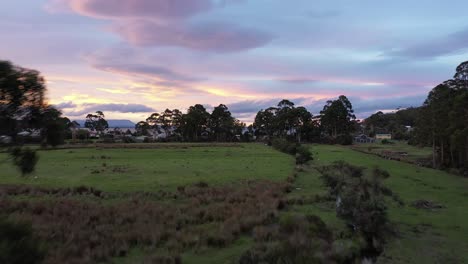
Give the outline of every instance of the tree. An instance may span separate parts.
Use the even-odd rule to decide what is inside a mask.
[[[329,135],[335,138],[339,135],[349,135],[353,131],[354,127],[353,125],[356,118],[351,103],[346,96],[342,95],[336,100],[329,100],[320,113],[322,118],[320,119],[321,125]]]
[[[235,126],[235,120],[232,116],[227,106],[223,104],[221,104],[214,108],[210,117],[209,122],[209,126],[217,142],[218,141],[225,141],[233,135],[233,130]]]
[[[150,129],[150,125],[146,122],[144,121],[140,121],[135,125],[135,129],[138,135],[148,135],[148,130]]]
[[[97,131],[101,136],[104,131],[104,130],[108,128],[108,123],[105,119],[105,114],[101,111],[96,111],[95,114],[88,114],[86,117],[85,127],[90,129],[93,131]]]
[[[258,112],[255,118],[254,127],[256,130],[257,135],[266,135],[271,138],[271,137],[275,136],[284,138],[285,137],[295,138],[296,141],[300,142],[304,136],[308,138],[307,133],[311,132],[313,127],[312,114],[304,107],[295,107],[295,104],[289,100],[283,99],[277,105],[277,107],[271,107]]]
[[[10,154],[13,156],[15,163],[21,170],[24,175],[32,172],[37,161],[37,156],[35,152],[31,150],[24,150],[19,147],[20,143],[17,140],[17,134],[23,129],[33,127],[33,120],[38,119],[41,110],[45,105],[45,97],[46,89],[45,80],[38,71],[27,69],[14,65],[7,61],[0,61],[0,134],[11,136],[12,140],[11,145],[16,146],[9,149]]]
[[[465,81],[465,85],[467,84],[466,82],[468,82],[468,61],[466,61],[462,63],[456,68],[456,72],[453,78],[457,80]]]
[[[182,115],[181,120],[181,124],[180,129],[185,139],[188,139],[192,141],[199,141],[202,133],[207,130],[210,114],[206,110],[204,106],[200,104],[193,105],[195,106],[190,106],[186,114]]]
[[[310,128],[310,126],[312,123],[312,114],[304,107],[297,107],[292,110],[290,116],[291,114],[291,124],[295,131],[297,142],[301,143],[302,139],[307,133]]]
[[[468,63],[464,62],[458,66],[454,79],[448,80],[438,85],[429,92],[428,96],[421,109],[415,132],[415,141],[419,143],[432,145],[433,152],[432,159],[433,167],[450,167],[459,168],[468,171],[468,81],[466,77]]]
[[[278,109],[274,107],[271,107],[264,110],[260,110],[257,114],[253,125],[256,131],[257,136],[264,135],[265,135],[271,138],[275,133],[277,129],[276,126],[276,114],[278,110]]]

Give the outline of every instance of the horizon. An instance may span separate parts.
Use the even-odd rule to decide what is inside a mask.
[[[226,104],[234,116],[247,123],[252,123],[254,115],[260,110],[275,105],[282,99],[288,99],[317,115],[327,100],[346,95],[353,104],[357,117],[362,119],[378,111],[388,111],[421,105],[432,88],[453,76],[456,66],[468,58],[468,24],[463,6],[468,7],[468,3],[460,0],[450,4],[426,2],[421,9],[422,1],[381,3],[366,0],[359,4],[349,1],[330,2],[319,1],[312,5],[306,0],[297,1],[293,4],[282,1],[214,0],[193,0],[189,3],[181,0],[86,1],[70,0],[26,0],[1,3],[2,34],[9,37],[0,42],[0,57],[20,66],[39,70],[47,81],[49,102],[62,110],[64,115],[72,119],[82,119],[86,114],[101,110],[106,114],[106,118],[130,120],[135,123],[146,119],[151,113],[176,108],[184,111],[191,105],[202,104],[209,109],[220,104]]]

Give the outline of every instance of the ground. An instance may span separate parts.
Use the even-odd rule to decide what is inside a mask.
[[[294,165],[292,157],[260,144],[208,145],[179,144],[161,145],[147,148],[142,145],[138,149],[122,148],[104,148],[68,149],[41,151],[39,165],[33,177],[24,178],[7,162],[0,163],[0,185],[11,184],[31,185],[49,188],[65,188],[85,185],[113,194],[142,192],[153,193],[162,190],[183,197],[175,199],[166,196],[148,199],[159,199],[171,207],[185,208],[190,199],[178,192],[178,187],[207,183],[216,194],[206,202],[205,207],[221,208],[232,213],[238,213],[235,208],[230,211],[224,205],[213,202],[225,193],[238,193],[241,198],[250,192],[261,193],[261,189],[245,183],[250,180],[270,180],[281,183],[293,173]],[[405,202],[403,207],[389,200],[389,216],[397,231],[396,236],[390,239],[383,254],[379,259],[379,263],[468,263],[468,209],[468,179],[402,162],[384,159],[374,155],[357,152],[349,147],[320,145],[309,145],[315,159],[307,166],[301,169],[293,185],[293,190],[286,199],[301,201],[282,211],[280,216],[295,213],[315,214],[320,217],[337,233],[345,228],[344,223],[337,219],[332,202],[314,202],[312,198],[326,192],[315,167],[341,159],[355,165],[369,167],[377,166],[388,171],[391,177],[384,182]],[[233,238],[223,247],[197,247],[182,254],[183,263],[231,263],[253,244],[252,238],[248,231]],[[148,251],[134,246],[125,257],[111,259],[116,263],[133,263],[141,261]],[[203,230],[221,232],[232,219],[227,219],[219,225],[212,223],[203,223],[187,227],[193,232]],[[91,206],[106,208],[108,200],[84,195],[78,202],[78,206],[88,199]],[[27,201],[37,199],[38,193],[30,192],[16,197],[0,196],[0,200],[7,199]],[[419,200],[426,200],[443,207],[430,209],[412,207],[412,203]],[[112,204],[134,200],[135,196],[112,196]],[[271,199],[267,194],[246,202],[243,207],[253,203],[263,206],[264,199]],[[48,195],[45,199],[65,201],[61,196]],[[416,150],[404,146],[401,151],[411,152]],[[4,160],[7,154],[0,154],[0,160]],[[164,253],[168,248],[161,248]],[[252,188],[245,191],[241,188]]]
[[[400,196],[405,203],[404,207],[390,202],[389,217],[397,228],[398,232],[397,238],[391,239],[379,261],[381,263],[468,263],[468,225],[466,219],[468,219],[468,179],[446,173],[442,171],[424,168],[402,162],[383,159],[374,155],[359,153],[347,147],[319,145],[312,145],[312,149],[316,158],[312,166],[327,164],[337,160],[343,160],[357,166],[363,166],[371,168],[377,166],[388,171],[391,176],[384,183]],[[299,189],[292,193],[294,197],[308,197],[325,191],[319,178],[319,173],[313,169],[300,173],[295,185]],[[343,224],[335,216],[333,204],[319,203],[312,203],[301,206],[296,206],[294,210],[315,214],[321,217],[324,221],[338,229],[343,228]],[[440,209],[416,209],[411,204],[418,200],[429,200],[444,207]]]
[[[65,149],[44,151],[40,151],[40,159],[35,173],[30,177],[21,177],[19,172],[8,162],[3,162],[0,166],[2,173],[1,183],[30,184],[48,187],[59,187],[90,186],[104,191],[115,192],[174,190],[178,187],[204,181],[210,184],[220,184],[252,179],[269,179],[278,181],[283,180],[290,171],[293,163],[292,158],[285,154],[274,151],[264,145],[250,144],[222,144],[218,145],[196,144],[156,144],[151,148],[133,148],[123,149],[102,147],[98,148]],[[0,160],[4,160],[8,156],[0,153]],[[141,144],[134,147],[142,147]]]

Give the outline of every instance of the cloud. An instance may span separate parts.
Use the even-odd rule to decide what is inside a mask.
[[[177,19],[189,17],[199,13],[208,11],[214,6],[211,0],[134,0],[114,0],[110,1],[96,0],[77,0],[59,1],[55,0],[57,6],[67,4],[70,9],[82,15],[100,18],[120,18],[124,17],[128,18],[137,17],[148,17],[164,19]]]
[[[160,66],[141,64],[128,63],[112,62],[97,62],[92,65],[98,69],[109,72],[118,73],[126,75],[140,75],[148,77],[157,78],[162,80],[171,81],[176,81],[191,82],[199,80],[193,77],[186,76],[182,74],[177,73],[167,68]]]
[[[379,98],[377,97],[369,98],[353,96],[348,96],[348,98],[352,103],[354,111],[358,118],[365,118],[374,113],[381,110],[394,110],[400,108],[417,107],[422,105],[426,97],[426,94],[420,94],[422,95],[390,97],[383,97]],[[283,99],[277,98],[276,99],[256,100],[246,100],[233,103],[227,105],[229,109],[233,114],[234,116],[254,118],[256,113],[262,109],[275,106]],[[313,98],[302,97],[289,99],[289,100],[295,103],[296,107],[303,106],[307,108],[311,113],[315,115],[319,114],[328,100],[334,100],[338,97],[333,97],[317,100]]]
[[[73,108],[77,107],[77,105],[70,101],[66,102],[63,102],[55,105],[56,108],[61,109],[66,109]]]
[[[395,110],[399,108],[417,107],[421,106],[425,99],[427,95],[425,94],[421,94],[419,95],[408,96],[374,97],[366,97],[348,96],[348,98],[352,104],[355,113],[358,118],[365,118],[374,113],[381,110]],[[325,99],[318,100],[306,106],[312,113],[317,114],[321,111],[328,100],[333,100],[337,98],[329,98]]]
[[[223,8],[234,3],[243,2],[239,0],[216,1],[208,0],[116,0],[112,1],[92,0],[52,0],[45,9],[54,12],[58,12],[66,6],[71,11],[86,16],[102,19],[107,19],[112,21],[111,31],[116,33],[129,43],[136,46],[171,47],[181,47],[196,50],[220,52],[232,52],[250,49],[265,45],[270,42],[273,38],[270,34],[253,28],[240,26],[225,22],[203,20],[197,23],[190,21],[197,14],[206,12],[214,8]]]
[[[79,116],[84,115],[98,111],[108,112],[129,113],[148,113],[157,111],[153,108],[140,104],[116,104],[110,103],[112,104],[84,104],[77,106],[78,110],[65,111],[65,114],[69,116]]]
[[[113,31],[116,32],[133,45],[142,46],[174,46],[187,48],[196,50],[222,52],[232,52],[250,49],[266,45],[274,38],[271,35],[251,28],[243,27],[227,23],[220,23],[216,22],[186,25],[174,23],[163,25],[153,21],[147,20],[134,20],[130,21],[124,21],[113,27]]]
[[[438,39],[428,40],[424,42],[398,50],[389,52],[383,55],[393,57],[411,58],[418,59],[422,59],[433,58],[441,56],[459,53],[468,50],[468,28],[467,28]]]

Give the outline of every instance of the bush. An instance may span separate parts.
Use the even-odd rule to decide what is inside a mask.
[[[383,139],[381,143],[385,145],[392,144],[393,144],[395,143],[387,139]]]
[[[312,154],[307,147],[301,146],[300,144],[288,141],[284,139],[277,139],[279,138],[272,140],[272,146],[276,149],[282,152],[292,155],[294,155],[296,159],[296,164],[304,164],[311,160],[313,160]]]
[[[39,241],[32,234],[32,229],[30,224],[16,223],[11,222],[4,219],[0,219],[0,263],[18,264],[29,263],[33,264],[36,263],[41,263],[45,256],[45,253],[41,247]]]
[[[337,144],[344,145],[352,145],[353,143],[353,139],[351,135],[347,134],[348,135],[342,134],[344,135],[339,135],[336,139]]]
[[[38,156],[35,151],[32,150],[28,148],[23,149],[19,147],[18,147],[11,149],[11,154],[13,158],[14,163],[20,170],[23,176],[32,173],[38,160]]]
[[[289,215],[280,221],[279,228],[274,229],[270,229],[262,243],[258,243],[251,249],[246,251],[239,259],[240,264],[280,263],[295,263],[299,264],[318,263],[332,263],[331,248],[330,242],[332,241],[332,232],[328,229],[326,225],[320,218],[315,216],[293,215]]]
[[[53,123],[49,123],[46,127],[46,138],[47,144],[52,146],[53,147],[64,144],[65,130],[62,125],[56,122],[51,122]]]
[[[126,137],[122,137],[124,138],[122,139],[124,143],[136,143],[136,141],[134,137],[130,136],[124,136]]]
[[[304,164],[311,160],[313,160],[313,158],[312,154],[308,148],[304,146],[301,146],[296,149],[296,164]]]
[[[90,134],[88,130],[82,129],[80,129],[76,131],[76,135],[77,139],[82,140],[87,140],[89,138],[89,134]]]
[[[383,181],[390,176],[388,172],[377,168],[372,170],[367,174],[364,173],[364,168],[353,166],[344,162],[336,162],[333,164],[319,169],[322,175],[325,185],[329,187],[329,193],[335,197],[337,202],[336,208],[337,216],[346,222],[351,231],[364,238],[367,243],[366,248],[367,252],[380,252],[387,236],[390,230],[387,215],[387,208],[385,200],[385,196],[390,196],[396,201],[401,204],[397,196],[389,189],[383,185]]]
[[[291,155],[295,155],[296,153],[296,149],[298,145],[296,143],[290,142],[284,139],[276,138],[272,140],[272,147],[280,151]]]
[[[104,135],[102,138],[102,142],[105,143],[115,143],[115,139],[114,139],[113,135]]]

